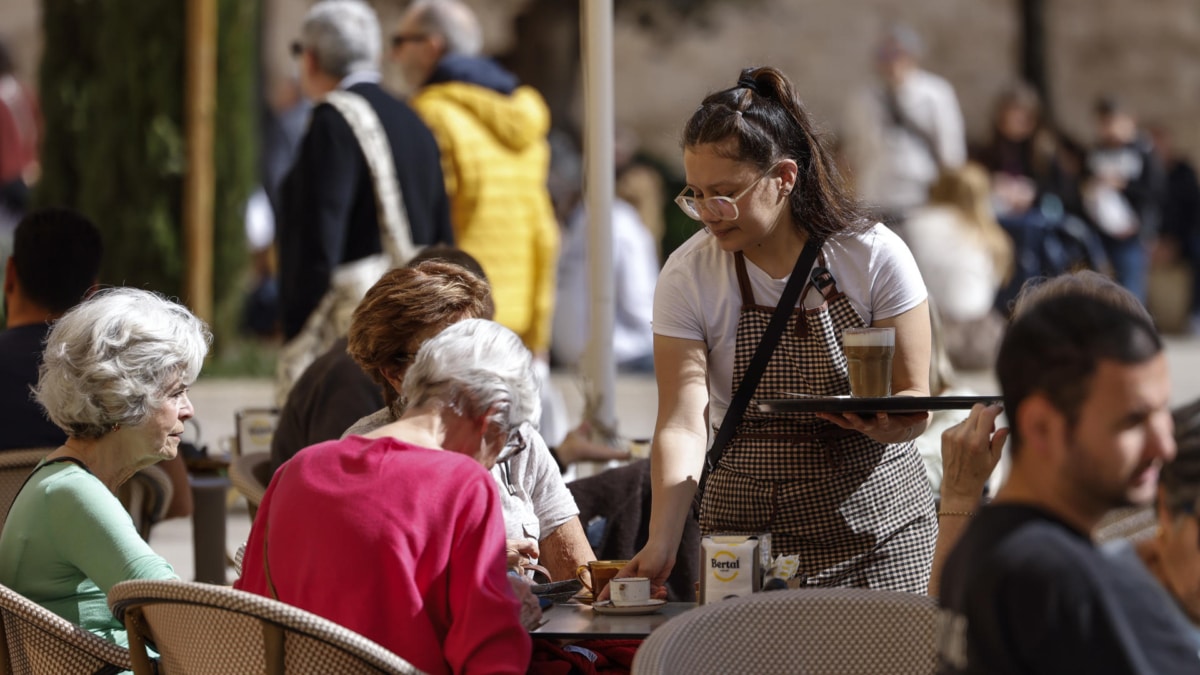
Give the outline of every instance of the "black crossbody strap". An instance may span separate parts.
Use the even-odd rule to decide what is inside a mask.
[[[775,310],[748,366],[735,392],[711,447],[706,456],[706,463],[700,483],[702,488],[708,474],[715,469],[734,434],[743,416],[794,309],[823,244],[823,239],[810,236],[796,263]]]

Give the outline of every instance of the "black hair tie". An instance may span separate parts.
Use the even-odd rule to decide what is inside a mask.
[[[755,94],[760,94],[756,81],[751,75],[743,75],[738,78],[737,85],[739,87],[748,89]]]

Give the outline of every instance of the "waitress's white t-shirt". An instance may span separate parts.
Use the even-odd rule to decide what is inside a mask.
[[[699,231],[671,254],[660,274],[654,297],[653,328],[655,335],[702,341],[708,346],[708,366],[711,425],[719,426],[732,397],[732,376],[736,343],[736,332],[742,303],[738,285],[734,255],[721,249],[717,240],[705,231]],[[839,289],[867,324],[899,315],[917,306],[926,299],[927,290],[913,256],[900,238],[883,224],[877,224],[861,232],[839,234],[823,243],[825,262]],[[747,259],[746,268],[757,305],[776,306],[789,278],[774,279]],[[814,291],[800,300],[808,306],[819,306],[821,299]]]

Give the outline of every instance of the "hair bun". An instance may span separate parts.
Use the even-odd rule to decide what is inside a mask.
[[[737,82],[737,87],[749,89],[752,92],[756,94],[760,94],[756,81],[753,76],[747,73],[740,76]]]

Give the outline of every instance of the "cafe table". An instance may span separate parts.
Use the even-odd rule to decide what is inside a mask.
[[[543,624],[531,632],[532,637],[573,640],[604,638],[608,639],[643,638],[662,624],[696,607],[696,602],[667,602],[658,612],[641,615],[604,615],[593,611],[590,605],[572,602],[556,604],[543,611]]]

